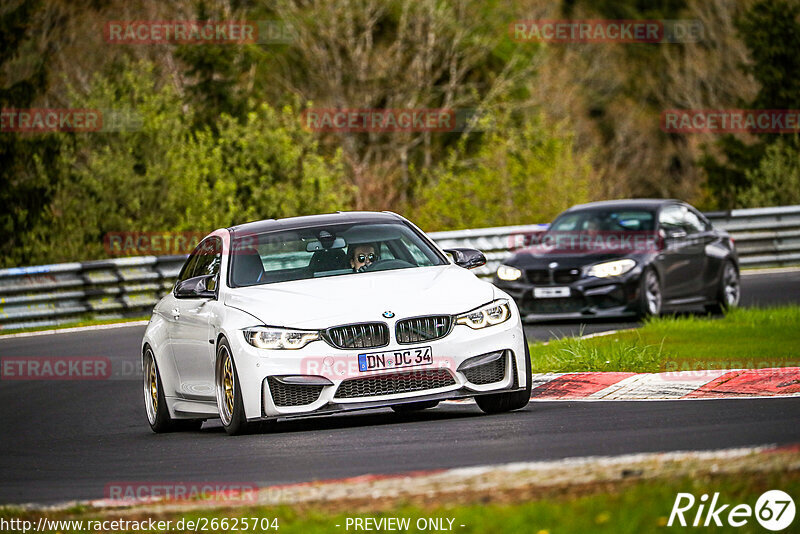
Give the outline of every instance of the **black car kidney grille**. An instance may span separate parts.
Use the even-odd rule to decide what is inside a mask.
[[[507,352],[504,352],[502,357],[488,363],[464,371],[464,374],[468,381],[477,385],[489,384],[501,381],[505,377],[506,363],[508,356]]]
[[[535,284],[546,284],[550,283],[549,271],[544,269],[527,270],[527,276],[530,283]]]
[[[454,385],[455,380],[447,369],[430,369],[416,371],[347,379],[341,383],[334,397],[339,398],[348,398],[371,397],[441,388]]]
[[[403,344],[411,344],[419,342],[435,340],[446,336],[450,331],[452,320],[451,316],[442,315],[438,316],[421,317],[402,320],[396,324],[396,338],[398,343]]]
[[[272,399],[275,405],[283,407],[292,406],[300,406],[310,404],[316,401],[319,397],[324,386],[320,385],[308,385],[286,384],[282,383],[273,377],[268,377],[268,382]]]
[[[526,272],[529,283],[539,285],[566,284],[570,284],[580,279],[581,275],[580,269],[576,268],[558,269],[552,272],[552,278],[549,270],[545,269],[535,269],[527,270]]]
[[[329,342],[336,347],[346,349],[375,348],[388,345],[389,339],[389,333],[388,326],[383,323],[364,323],[360,324],[347,325],[330,328],[326,331],[326,337]]]
[[[576,281],[580,278],[581,274],[580,269],[565,269],[555,270],[553,274],[553,279],[556,284],[568,284],[572,283]]]

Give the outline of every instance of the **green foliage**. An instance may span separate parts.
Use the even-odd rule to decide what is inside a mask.
[[[699,176],[693,167],[701,148],[684,136],[665,136],[657,129],[658,115],[664,108],[690,105],[800,109],[800,3],[796,0],[754,0],[746,3],[675,0],[562,0],[558,5],[524,0],[336,2],[284,0],[274,2],[186,0],[154,4],[151,15],[120,0],[83,3],[12,0],[0,8],[0,108],[86,107],[135,112],[139,127],[118,132],[0,134],[0,267],[105,257],[102,238],[107,231],[204,231],[246,220],[320,212],[355,206],[402,211],[429,230],[545,222],[571,204],[608,196],[676,196],[692,200]],[[751,139],[724,135],[702,159],[710,197],[717,208],[798,202],[797,140],[770,134]],[[548,45],[514,42],[508,35],[508,22],[540,14],[552,18],[703,19],[710,40],[694,45]],[[496,109],[505,106],[516,111],[499,118],[495,131],[476,134],[415,132],[329,134],[301,130],[299,116],[306,100],[323,107]],[[115,16],[169,20],[274,20],[291,30],[292,38],[284,44],[105,46],[97,28]],[[760,84],[759,94],[751,98],[751,87],[723,69],[708,75],[711,58],[739,61],[744,42],[754,62],[741,70]],[[729,36],[725,22],[738,15],[738,37]],[[728,56],[713,50],[734,50]]]
[[[768,147],[764,156],[760,161],[757,168],[750,170],[746,170],[746,176],[750,185],[738,192],[739,201],[742,205],[759,207],[766,206],[793,205],[800,204],[800,147],[798,147],[798,138],[789,141],[781,139]]]
[[[573,154],[571,139],[545,124],[541,117],[524,118],[521,124],[516,124],[511,116],[506,113],[481,139],[479,144],[468,152],[463,140],[431,174],[419,195],[420,201],[413,209],[416,222],[427,231],[547,222],[570,205],[586,201],[589,195],[589,166]]]
[[[800,56],[797,52],[800,48],[800,3],[796,0],[759,0],[738,21],[737,26],[751,54],[753,62],[748,68],[760,85],[759,93],[751,105],[756,109],[797,109],[800,104]]]
[[[213,133],[210,128],[192,131],[193,117],[172,87],[155,88],[153,68],[147,64],[135,64],[118,77],[96,79],[89,96],[74,103],[74,107],[135,111],[136,119],[126,131],[77,134],[58,161],[59,180],[47,222],[31,233],[31,262],[97,258],[105,256],[102,237],[108,232],[189,231],[204,232],[249,220],[324,212],[348,207],[349,191],[342,184],[341,158],[320,156],[313,135],[301,129],[297,110],[287,107],[277,111],[265,104],[253,108],[242,123],[227,115],[221,116]],[[53,170],[40,164],[41,175]]]
[[[245,122],[241,123],[229,116],[220,116],[218,136],[208,130],[198,132],[171,154],[174,175],[183,177],[193,184],[199,184],[198,194],[187,207],[185,224],[188,231],[214,220],[213,227],[254,220],[320,213],[349,208],[352,190],[344,184],[343,167],[340,155],[329,158],[320,154],[318,145],[312,134],[302,129],[298,110],[289,106],[277,111],[264,103],[247,114]]]
[[[57,159],[61,141],[54,135],[30,135],[4,131],[0,133],[0,225],[0,266],[18,265],[26,260],[32,245],[27,241],[27,235],[33,228],[42,223],[51,194],[53,181],[50,176],[36,172],[35,161],[46,166],[51,164]],[[17,67],[31,56],[26,50],[31,36],[30,19],[43,8],[40,2],[30,1],[0,11],[0,109],[13,108],[19,109],[29,107],[39,95],[48,89],[48,65],[45,59],[50,51],[44,49],[42,56],[34,58],[23,70]]]
[[[753,61],[745,70],[753,75],[760,87],[755,99],[744,107],[752,109],[798,109],[800,105],[800,55],[796,54],[800,46],[800,3],[795,0],[758,0],[737,20],[737,28],[749,50]],[[792,160],[795,150],[775,134],[760,134],[757,141],[749,144],[731,135],[723,136],[716,146],[722,159],[708,150],[700,162],[708,177],[707,186],[718,208],[753,207],[783,202],[783,198],[797,198],[795,191],[786,191],[786,187],[797,184],[795,175],[782,177],[775,174]],[[777,148],[770,147],[779,140]]]
[[[245,81],[258,56],[258,47],[253,44],[242,44],[235,46],[224,44],[197,46],[193,44],[177,46],[176,57],[185,64],[184,74],[187,78],[187,101],[194,110],[194,125],[200,127],[208,127],[215,130],[219,116],[225,114],[241,119],[247,111],[247,96],[249,83]],[[197,20],[224,20],[232,17],[220,5],[210,6],[202,0],[197,3]],[[241,8],[240,4],[245,2],[234,1],[227,7],[237,13]]]
[[[612,343],[601,345],[592,342],[592,338],[565,338],[545,347],[539,347],[534,353],[532,364],[532,372],[613,372],[617,371],[636,372],[657,372],[662,359],[663,343],[653,344],[644,343],[640,335],[623,343]]]
[[[629,372],[653,372],[677,370],[694,370],[793,367],[798,365],[798,350],[800,346],[800,331],[796,327],[800,320],[800,306],[787,306],[771,308],[734,308],[722,319],[694,315],[668,316],[650,319],[642,328],[599,337],[584,339],[567,338],[531,345],[532,370],[536,372],[608,371]]]

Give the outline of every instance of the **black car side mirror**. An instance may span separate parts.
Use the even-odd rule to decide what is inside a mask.
[[[182,281],[177,284],[175,290],[175,298],[216,298],[216,293],[214,289],[208,289],[216,287],[216,275],[205,275],[203,276],[193,277]]]
[[[452,249],[445,249],[444,251],[452,255],[454,263],[459,266],[468,269],[476,268],[486,264],[486,258],[483,253],[475,249],[467,248],[454,248]]]

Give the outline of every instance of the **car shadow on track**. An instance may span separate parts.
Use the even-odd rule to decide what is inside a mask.
[[[355,413],[330,415],[280,421],[259,434],[287,434],[294,433],[382,426],[411,423],[431,423],[479,418],[490,418],[501,417],[509,414],[485,415],[473,404],[452,404],[418,412],[404,413],[395,413],[387,409],[371,410]],[[224,430],[218,420],[213,420],[205,423],[200,433],[223,433]],[[531,407],[527,407],[510,413],[526,412]]]

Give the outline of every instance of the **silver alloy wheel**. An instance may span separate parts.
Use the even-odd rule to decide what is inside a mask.
[[[217,362],[218,368],[216,375],[216,396],[221,422],[226,426],[230,425],[233,417],[235,398],[235,383],[232,358],[227,345],[221,344],[219,349]]]
[[[155,425],[157,416],[159,391],[158,390],[158,378],[157,371],[152,350],[148,347],[145,353],[144,363],[143,384],[144,401],[148,420],[151,425]]]
[[[661,308],[662,299],[658,277],[652,270],[647,270],[645,274],[645,280],[644,287],[648,313],[655,316],[659,315]]]
[[[738,304],[740,297],[740,283],[739,276],[733,264],[727,262],[723,274],[724,303],[726,307],[733,307]]]

